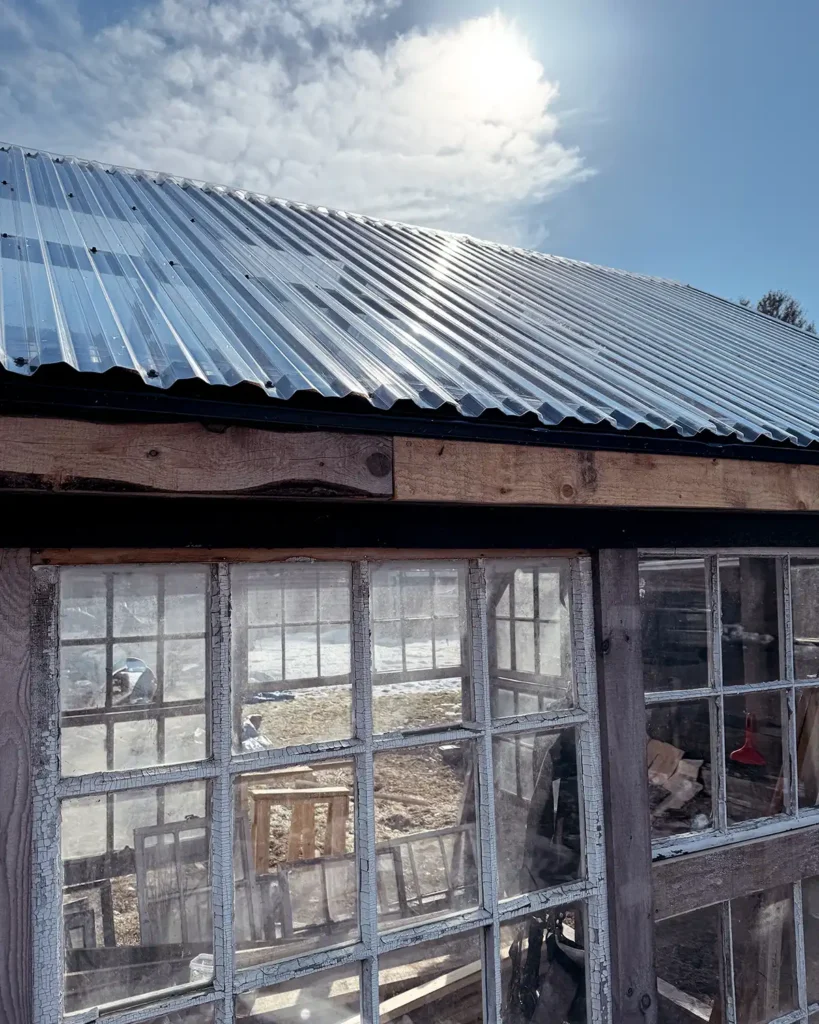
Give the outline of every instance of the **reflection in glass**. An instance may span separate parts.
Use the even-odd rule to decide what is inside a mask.
[[[819,805],[819,687],[808,687],[797,691],[797,705],[796,738],[798,774],[798,797],[800,807],[809,807]]]
[[[68,569],[61,571],[60,624],[61,769],[63,776],[110,770],[136,769],[208,757],[206,622],[206,571],[200,566],[187,568],[159,567],[141,570],[109,569],[94,571]]]
[[[148,787],[115,794],[64,800],[61,805],[64,884],[65,994],[67,1012],[140,996],[203,979],[192,976],[194,958],[212,952],[209,809],[206,783],[189,783],[177,786]]]
[[[490,677],[493,716],[499,718],[570,707],[574,702],[571,656],[570,616],[570,573],[568,560],[523,561],[490,560],[487,564],[487,627],[489,639]]]
[[[784,779],[783,775],[782,694],[776,691],[765,693],[754,693],[724,697],[727,813],[729,824],[781,813],[783,809]]]
[[[655,923],[655,962],[659,1000],[658,1024],[677,1024],[681,1021],[714,1021],[723,1019],[713,1014],[715,1004],[721,1004],[721,947],[720,914],[718,906],[711,906]]]
[[[242,1024],[337,1024],[360,1019],[360,984],[358,963],[345,967],[317,972],[284,984],[244,993],[236,997],[236,1020]]]
[[[482,1024],[483,1018],[481,943],[478,931],[422,943],[381,955],[379,959],[379,997],[382,1020],[398,1019],[398,1007],[414,1005],[410,1016],[413,1024]],[[421,1000],[413,997],[417,994],[427,993]]]
[[[799,680],[819,679],[819,559],[791,558],[791,584],[795,678]]]
[[[475,823],[474,744],[461,742],[435,746],[422,746],[394,753],[377,752],[374,757],[375,819],[380,925],[390,927],[409,917],[415,921],[478,905],[478,885]]]
[[[236,566],[232,569],[233,618],[232,622],[234,695],[241,712],[233,744],[236,752],[351,737],[352,731],[352,710],[350,616],[351,569],[348,564]]]
[[[653,558],[641,560],[639,571],[642,630],[644,690],[651,692],[704,687],[708,685],[708,618],[704,559]]]
[[[806,967],[807,998],[809,1003],[819,1003],[819,877],[814,877],[802,879],[803,921]]]
[[[647,708],[647,764],[652,830],[652,838],[705,830],[712,825],[711,754],[711,702],[706,699],[668,704],[652,705]]]
[[[354,779],[351,761],[318,763],[243,774],[236,778],[235,793],[236,822],[234,922],[238,966],[245,966],[270,961],[358,937],[357,870],[354,852]]]
[[[417,563],[381,565],[373,570],[371,580],[373,684],[373,726],[376,733],[458,723],[464,717],[464,694],[469,700],[467,668],[465,570],[464,564],[439,562],[433,566]]]
[[[794,1009],[796,1004],[794,912],[791,886],[783,886],[731,901],[735,995],[738,1021],[748,1024],[763,1024]]]
[[[501,897],[534,891],[581,877],[583,873],[581,837],[582,833],[575,729],[567,729],[560,732],[535,732],[493,737],[493,746],[499,885]]]
[[[500,945],[502,972],[502,1024],[519,1024],[530,1021],[566,1024],[585,1024],[588,1020],[586,1001],[586,950],[583,908],[580,904],[571,904],[534,914],[502,926],[500,932]]]
[[[765,682],[780,679],[784,674],[780,665],[779,632],[778,564],[775,558],[741,557],[720,557],[719,564],[722,621],[722,664],[724,685],[729,686]]]

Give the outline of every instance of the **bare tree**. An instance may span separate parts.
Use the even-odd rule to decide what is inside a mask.
[[[792,295],[780,290],[770,290],[760,298],[755,307],[757,311],[802,329],[811,334],[817,334],[815,322],[808,319],[802,306]],[[747,307],[751,305],[751,301],[746,298],[740,298],[740,304]]]

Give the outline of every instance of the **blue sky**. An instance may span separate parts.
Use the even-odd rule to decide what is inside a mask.
[[[250,187],[275,194],[477,233],[578,258],[669,277],[733,298],[759,295],[771,286],[791,290],[819,320],[819,228],[816,52],[819,41],[819,4],[812,0],[775,4],[755,0],[389,0],[28,0],[0,0],[0,88],[0,136],[11,141]]]

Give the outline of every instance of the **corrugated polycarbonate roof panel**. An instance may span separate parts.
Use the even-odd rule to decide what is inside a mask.
[[[380,410],[406,399],[427,410],[449,404],[467,418],[495,409],[514,417],[533,412],[548,426],[570,418],[587,424],[674,429],[686,437],[705,431],[749,441],[762,437],[804,445],[819,440],[819,341],[801,331],[688,286],[450,234],[305,206],[251,193],[3,146],[0,154],[0,363],[26,377],[39,365],[65,363],[86,374],[126,367],[160,389],[192,377],[211,384],[255,383],[271,397],[286,400],[303,391],[329,397],[362,396]]]

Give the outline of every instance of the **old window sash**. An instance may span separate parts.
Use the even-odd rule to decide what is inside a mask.
[[[796,679],[795,672],[791,559],[798,556],[819,559],[819,549],[748,548],[650,549],[639,552],[641,558],[705,558],[708,635],[708,679],[706,687],[645,692],[646,709],[659,705],[708,700],[710,709],[713,821],[708,830],[653,839],[653,858],[664,858],[766,835],[774,835],[819,822],[819,806],[800,805],[797,754],[797,709],[800,692],[819,686],[819,679]],[[768,558],[776,561],[780,672],[776,680],[727,686],[723,679],[720,567],[720,558]],[[727,698],[766,693],[779,693],[782,745],[783,807],[780,813],[757,817],[733,824],[729,823],[726,775],[726,748],[724,706]]]
[[[809,1001],[806,974],[806,946],[803,903],[803,881],[819,877],[819,826],[814,825],[796,830],[654,862],[653,881],[655,921],[660,922],[711,907],[717,907],[720,925],[721,983],[725,1005],[725,1024],[738,1024],[737,997],[732,957],[733,943],[733,926],[731,901],[762,892],[788,887],[793,901],[794,978],[797,1007],[793,1010],[771,1019],[771,1024],[804,1024],[819,1011],[819,1002]]]
[[[501,1020],[499,927],[533,912],[575,902],[585,907],[587,1014],[592,1024],[610,1024],[606,886],[590,561],[584,557],[571,561],[571,629],[577,705],[568,711],[539,712],[495,721],[491,719],[487,647],[486,577],[483,559],[468,562],[468,603],[474,718],[457,726],[373,737],[369,562],[353,562],[352,623],[353,738],[232,754],[231,633],[230,566],[211,565],[209,595],[212,747],[209,760],[61,778],[59,767],[59,569],[42,566],[33,571],[33,740],[35,885],[33,895],[34,939],[34,1024],[85,1024],[99,1017],[97,1008],[63,1014],[63,903],[59,801],[68,798],[199,780],[211,781],[211,845],[214,978],[208,986],[184,986],[106,1007],[106,1024],[142,1024],[163,1013],[215,1003],[216,1024],[233,1022],[235,995],[310,975],[316,970],[358,963],[361,971],[361,1019],[376,1024],[379,1018],[378,956],[389,951],[480,928],[485,1024]],[[254,967],[234,968],[233,899],[233,779],[242,772],[325,760],[351,756],[355,764],[355,818],[360,940]],[[462,740],[477,745],[477,842],[480,901],[477,908],[413,926],[408,924],[387,932],[377,930],[373,753]],[[578,730],[579,788],[585,877],[575,881],[499,901],[493,788],[492,739],[534,729],[557,730],[571,726]]]

